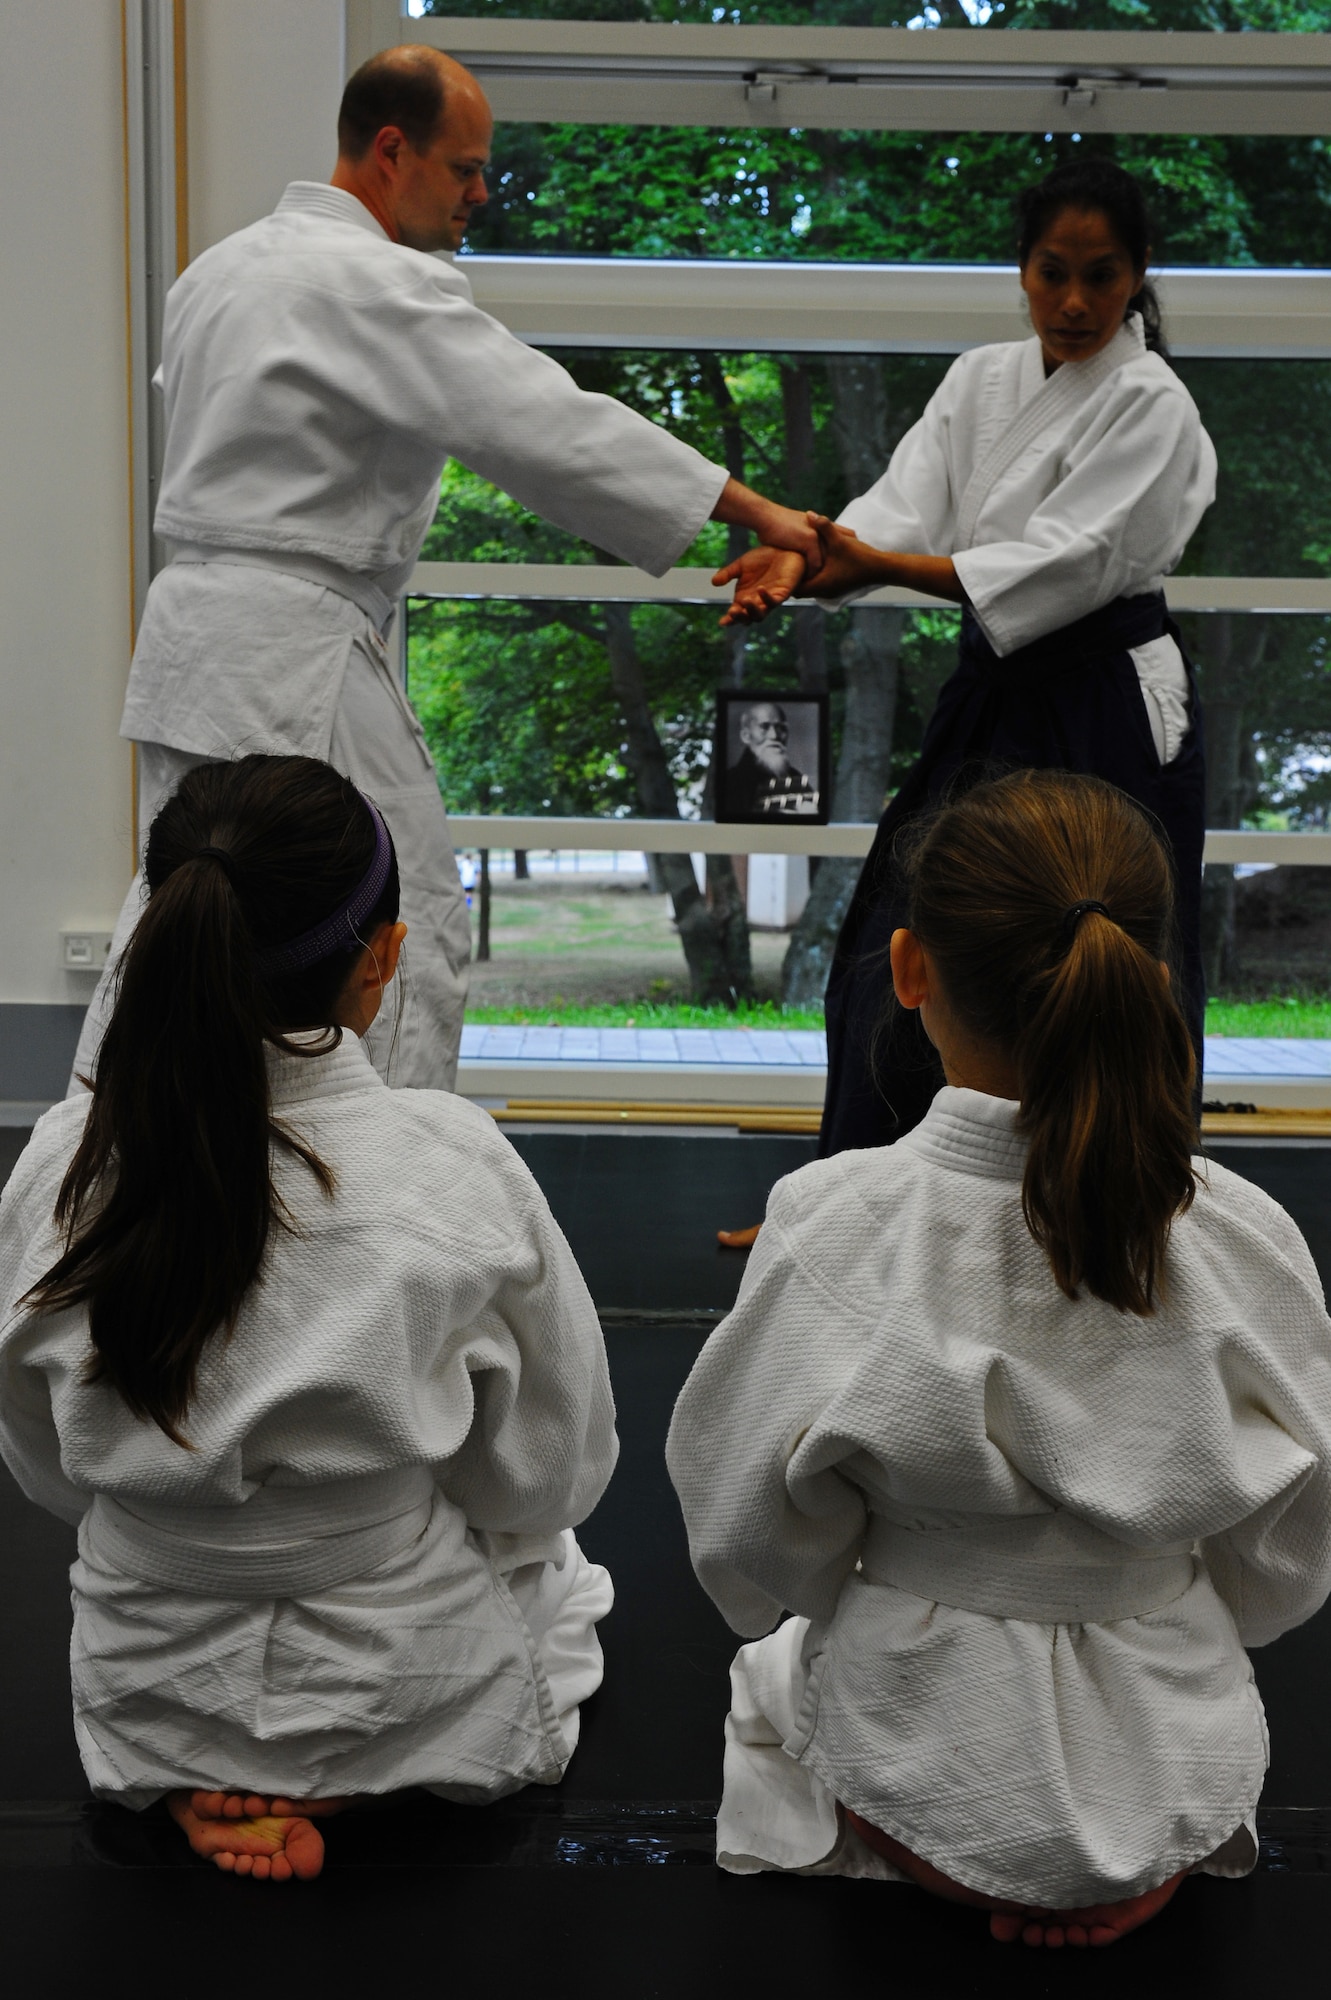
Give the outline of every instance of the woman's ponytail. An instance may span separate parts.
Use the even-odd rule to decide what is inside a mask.
[[[110,1381],[131,1409],[180,1444],[203,1350],[213,1332],[233,1327],[244,1295],[259,1274],[271,1227],[290,1223],[271,1176],[273,1144],[301,1157],[327,1192],[332,1178],[313,1150],[272,1118],[266,1044],[311,1056],[337,1045],[338,1029],[312,1044],[289,1042],[290,1030],[326,1027],[352,962],[344,951],[294,970],[265,971],[288,941],[308,933],[353,896],[380,849],[378,823],[348,779],[310,758],[251,758],[191,772],[152,825],[145,865],[150,897],[122,959],[115,1007],[103,1040],[85,1129],[55,1207],[67,1248],[25,1301],[41,1311],[86,1304],[93,1348],[85,1379]],[[363,938],[397,915],[398,879],[391,848],[382,890],[358,930]]]
[[[1194,1052],[1164,964],[1171,943],[1172,879],[1169,857],[1143,813],[1114,788],[1094,778],[1026,771],[974,790],[936,817],[908,862],[912,888],[911,926],[932,958],[948,1004],[976,1035],[1011,1056],[1021,1082],[1020,1126],[1029,1140],[1022,1195],[1025,1218],[1062,1291],[1075,1298],[1082,1287],[1120,1309],[1148,1315],[1161,1292],[1165,1251],[1172,1220],[1189,1206],[1195,1194]]]

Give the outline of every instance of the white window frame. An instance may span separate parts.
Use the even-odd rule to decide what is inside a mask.
[[[417,41],[449,51],[478,76],[500,117],[525,121],[979,131],[1181,132],[1316,135],[1331,132],[1331,35],[1264,33],[910,31],[766,25],[508,21],[409,16],[396,0],[346,0],[346,41],[349,69],[394,42]]]
[[[1331,34],[999,33],[762,26],[506,21],[410,16],[401,0],[345,0],[347,73],[380,48],[413,41],[447,50],[478,75],[499,118],[519,121],[912,130],[1331,135]],[[950,353],[1021,332],[1014,267],[473,255],[464,260],[478,303],[531,344],[568,347],[710,348],[737,351]],[[1174,348],[1182,357],[1331,359],[1331,271],[1168,268],[1158,274]],[[407,594],[422,597],[709,603],[721,600],[704,570],[677,568],[660,580],[621,566],[419,563]],[[1331,613],[1331,578],[1174,577],[1168,591],[1176,610]],[[673,823],[481,819],[454,819],[459,842],[503,846],[622,844],[628,825],[664,849],[714,837]],[[1208,833],[1207,859],[1331,863],[1331,834],[1277,835],[1227,830]],[[795,842],[801,852],[863,853],[872,829],[724,829],[725,851]],[[879,590],[865,602],[922,606],[940,602],[903,590]]]

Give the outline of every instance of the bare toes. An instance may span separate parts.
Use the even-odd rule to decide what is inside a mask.
[[[1024,1916],[1016,1913],[995,1911],[990,1914],[990,1936],[998,1942],[1007,1943],[1015,1942],[1021,1934],[1026,1920]]]
[[[300,1879],[313,1879],[321,1872],[325,1854],[324,1839],[310,1820],[298,1819],[291,1826],[286,1837],[283,1852],[293,1874]]]

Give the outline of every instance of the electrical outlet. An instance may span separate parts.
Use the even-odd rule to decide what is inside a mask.
[[[60,933],[61,947],[61,964],[66,971],[99,972],[107,965],[113,935],[108,929],[75,931],[66,929]]]

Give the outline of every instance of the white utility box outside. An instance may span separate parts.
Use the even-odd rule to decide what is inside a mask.
[[[809,896],[809,871],[808,856],[800,854],[752,853],[748,858],[747,913],[750,924],[756,928],[785,931],[793,927],[802,913]]]

